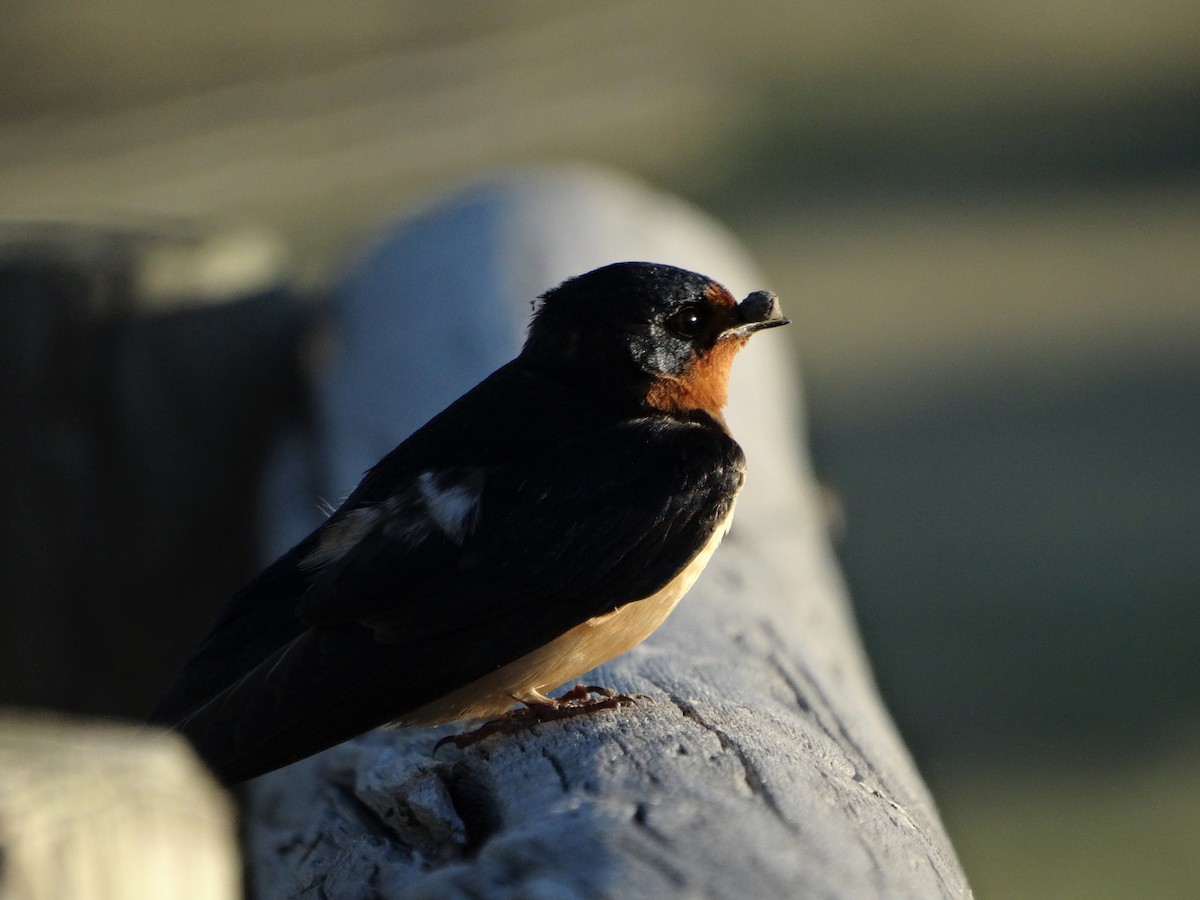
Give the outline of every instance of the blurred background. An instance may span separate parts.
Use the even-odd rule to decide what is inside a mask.
[[[530,2],[262,4],[50,0],[0,4],[0,456],[9,479],[0,566],[0,703],[137,717],[145,713],[218,604],[255,569],[255,485],[277,429],[305,416],[301,348],[311,302],[381,226],[453,184],[497,167],[574,159],[616,166],[700,204],[743,237],[792,316],[816,465],[840,511],[840,553],[879,684],[937,799],[979,897],[1192,897],[1200,895],[1200,451],[1200,6],[1190,0],[951,2]],[[178,621],[177,635],[144,611],[167,606]]]

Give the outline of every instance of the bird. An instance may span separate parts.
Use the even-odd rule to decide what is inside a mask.
[[[149,717],[151,723],[181,732],[221,782],[235,784],[287,765],[383,725],[424,726],[526,714],[536,721],[628,701],[600,688],[577,687],[557,700],[546,693],[632,648],[658,627],[696,580],[730,526],[746,460],[723,415],[732,360],[754,332],[788,324],[775,293],[757,290],[740,301],[710,277],[661,263],[621,261],[566,280],[537,299],[522,351],[387,453],[323,522],[230,599]]]

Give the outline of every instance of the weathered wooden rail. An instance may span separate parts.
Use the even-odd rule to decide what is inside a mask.
[[[665,626],[644,644],[595,673],[590,681],[649,696],[635,707],[536,727],[460,749],[432,747],[448,731],[377,731],[257,781],[248,790],[247,828],[252,881],[260,897],[478,896],[495,897],[963,897],[971,894],[928,794],[875,691],[828,542],[818,492],[806,464],[798,412],[801,405],[785,341],[758,341],[738,359],[729,411],[730,426],[747,451],[750,471],[734,529],[702,578]],[[762,286],[729,237],[694,211],[636,185],[586,169],[515,174],[458,196],[403,225],[355,266],[331,305],[333,362],[318,374],[315,445],[296,441],[274,480],[275,511],[305,490],[294,478],[314,478],[332,497],[347,489],[370,463],[447,402],[517,351],[532,296],[568,276],[618,259],[650,259],[691,267],[723,281],[739,296]],[[304,511],[279,513],[273,527],[282,545],[310,525]],[[784,297],[785,309],[803,326],[803,305],[820,299]],[[316,476],[299,463],[319,459]]]

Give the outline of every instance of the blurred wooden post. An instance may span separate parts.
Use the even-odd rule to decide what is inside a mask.
[[[253,783],[248,812],[252,879],[261,897],[471,896],[758,897],[966,897],[969,889],[930,799],[876,693],[853,626],[805,457],[786,331],[757,338],[737,361],[729,421],[748,456],[749,474],[733,531],[696,587],[658,634],[587,680],[651,696],[634,708],[535,727],[526,732],[432,755],[433,743],[447,730],[375,732]],[[585,169],[518,174],[467,193],[402,226],[354,268],[333,305],[335,361],[318,379],[318,451],[328,496],[339,496],[390,446],[516,351],[534,295],[568,276],[620,259],[648,259],[694,268],[725,282],[738,296],[765,287],[725,232],[690,208],[615,177]],[[303,510],[277,529],[281,547],[311,525]],[[802,324],[804,304],[821,298],[783,297],[785,311]],[[275,510],[296,489],[279,477]]]
[[[11,900],[226,900],[241,896],[241,875],[233,803],[205,772],[181,738],[140,728],[40,714],[0,712],[0,899]]]

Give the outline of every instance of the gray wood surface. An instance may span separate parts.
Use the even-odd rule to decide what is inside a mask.
[[[736,364],[728,418],[749,459],[749,475],[732,532],[695,588],[651,639],[586,680],[649,696],[637,705],[432,753],[434,742],[449,730],[379,730],[257,781],[247,792],[252,877],[261,898],[304,897],[963,897],[971,894],[930,798],[878,697],[857,637],[804,451],[798,392],[784,331],[755,339]],[[269,502],[276,545],[283,547],[311,524],[311,513],[287,503],[314,479],[329,496],[341,495],[370,463],[444,404],[517,351],[532,297],[563,278],[618,259],[650,259],[694,268],[725,282],[738,295],[764,287],[729,236],[700,213],[603,172],[570,169],[514,174],[439,204],[399,227],[351,270],[332,309],[331,362],[320,373],[315,451],[300,438],[281,450]],[[798,321],[805,298],[783,297],[784,308]],[[306,471],[302,461],[316,458],[320,471]]]

